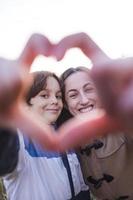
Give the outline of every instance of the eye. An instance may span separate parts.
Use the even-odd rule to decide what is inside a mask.
[[[85,92],[88,93],[92,92],[93,90],[94,92],[94,88],[92,87],[88,87],[90,88],[85,88]]]
[[[78,95],[77,93],[72,93],[74,94],[69,94],[69,98],[75,99]]]
[[[57,100],[58,99],[62,99],[62,95],[56,95]]]
[[[40,95],[40,96],[46,99],[50,98],[49,97],[49,95],[47,94],[44,94]]]

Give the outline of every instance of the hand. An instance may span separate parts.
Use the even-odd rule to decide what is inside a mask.
[[[0,58],[0,106],[0,124],[3,125],[9,124],[9,121],[14,119],[14,116],[17,115],[18,110],[21,104],[24,103],[24,97],[30,85],[31,76],[29,74],[30,67],[33,61],[37,55],[41,54],[47,56],[49,56],[53,47],[52,43],[44,36],[40,34],[33,34],[28,41],[23,51],[17,60],[9,60],[2,58]],[[9,119],[11,120],[7,120],[7,118]]]
[[[123,128],[124,129],[129,130],[133,130],[133,125],[132,121],[133,117],[133,58],[128,58],[124,59],[110,60],[109,62],[101,63],[98,64],[93,68],[91,73],[94,81],[98,90],[101,101],[103,106],[109,115],[112,117],[119,119]]]
[[[127,83],[129,91],[124,88],[120,78],[118,76],[120,71],[119,66],[117,70],[112,66],[115,66],[117,62],[112,60],[108,58],[98,46],[84,33],[80,33],[66,37],[57,44],[53,44],[44,36],[36,34],[32,36],[29,40],[20,57],[15,61],[11,61],[1,58],[0,61],[1,70],[0,77],[1,86],[0,87],[0,113],[1,125],[10,125],[14,127],[18,127],[24,132],[35,139],[37,139],[45,148],[53,150],[58,150],[62,151],[69,148],[80,144],[81,143],[86,143],[86,139],[90,139],[94,135],[105,134],[112,130],[117,130],[120,126],[119,121],[120,115],[117,114],[120,108],[118,104],[119,100],[119,94],[120,94],[125,103],[124,96],[126,99],[126,94],[131,96],[130,87],[132,90],[132,84]],[[31,113],[26,110],[26,105],[24,101],[24,95],[30,84],[29,77],[29,72],[30,66],[34,59],[38,54],[42,54],[46,56],[50,56],[51,55],[56,56],[58,60],[62,59],[67,49],[71,48],[73,47],[77,47],[81,49],[92,61],[94,65],[94,69],[92,71],[92,75],[95,81],[99,91],[103,105],[108,112],[103,115],[98,115],[93,118],[88,118],[84,120],[79,123],[79,119],[74,119],[62,127],[59,131],[60,135],[54,134],[53,136],[53,130],[49,127],[36,120],[37,118]],[[110,89],[110,83],[112,84],[114,76],[120,84],[116,93],[114,85],[112,85]],[[111,72],[107,71],[108,79],[103,80],[104,75],[108,65]],[[132,65],[126,71],[125,64],[123,66],[126,72],[131,72]],[[108,103],[109,98],[105,97],[111,97],[113,101],[113,105]],[[122,71],[119,76],[122,77],[122,81],[125,80],[125,75],[122,76]],[[108,85],[105,92],[106,83]],[[130,73],[127,73],[128,78]],[[72,140],[71,135],[74,136]],[[112,116],[109,114],[112,113]],[[118,64],[120,63],[118,60]],[[128,80],[132,78],[130,77]],[[121,91],[125,91],[124,93]],[[76,133],[78,129],[78,133]],[[128,114],[127,117],[128,120]]]
[[[71,149],[75,147],[79,147],[82,145],[86,144],[93,139],[106,135],[108,133],[110,133],[120,129],[120,126],[119,121],[115,120],[108,115],[107,115],[105,111],[100,109],[96,109],[98,110],[93,110],[93,111],[87,114],[81,115],[81,118],[77,118],[75,117],[63,124],[58,131],[59,133],[58,144],[58,149],[61,151],[63,151],[67,149]]]
[[[81,32],[81,33],[74,34],[67,36],[60,41],[55,47],[53,50],[54,50],[54,54],[57,60],[61,60],[64,56],[67,50],[69,50],[71,48],[79,48],[87,57],[91,59],[92,63],[94,64],[101,61],[103,62],[105,59],[105,61],[109,60],[109,58],[100,48],[86,33]]]
[[[35,34],[30,37],[23,51],[17,60],[8,60],[0,57],[0,115],[0,126],[12,128],[19,128],[30,137],[35,139],[46,148],[51,150],[58,149],[58,138],[56,141],[56,134],[53,138],[53,130],[48,126],[36,119],[39,118],[29,111],[25,102],[25,95],[28,90],[30,86],[31,80],[32,78],[29,73],[30,67],[33,61],[37,55],[41,54],[45,56],[49,56],[52,55],[54,45],[44,36],[39,34]]]

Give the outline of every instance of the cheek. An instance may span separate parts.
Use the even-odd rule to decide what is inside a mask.
[[[95,100],[96,104],[96,107],[99,107],[97,108],[101,107],[100,99],[99,98],[97,94],[95,93],[91,93],[87,95],[88,99],[90,98],[91,99]]]
[[[71,110],[72,110],[76,109],[77,105],[77,101],[75,100],[69,100],[67,104],[68,105],[68,109]]]
[[[39,114],[39,116],[42,112],[40,108],[41,107],[36,104],[34,104],[33,106],[32,104],[31,111],[35,113],[35,114]]]
[[[37,101],[33,104],[32,105],[33,109],[39,111],[39,112],[43,111],[43,110],[45,107],[46,106],[44,102],[40,100],[38,101]]]
[[[87,98],[92,98],[90,99],[98,100],[98,95],[97,94],[92,92],[93,93],[88,93],[86,94]]]
[[[38,97],[35,97],[30,100],[31,105],[36,106],[41,104],[42,103],[42,99]]]
[[[36,108],[41,109],[42,109],[43,106],[44,108],[44,104],[40,102],[37,102],[35,105]]]

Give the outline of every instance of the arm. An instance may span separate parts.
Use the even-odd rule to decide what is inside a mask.
[[[18,127],[25,133],[31,137],[32,137],[40,141],[43,136],[44,140],[45,145],[46,143],[46,148],[51,147],[53,143],[53,139],[51,135],[52,130],[48,127],[46,127],[38,121],[36,120],[35,122],[36,117],[32,116],[32,113],[26,111],[25,100],[24,98],[26,93],[27,92],[30,85],[31,78],[29,74],[29,72],[30,66],[34,59],[38,54],[49,55],[49,54],[51,50],[52,46],[46,37],[38,34],[35,34],[30,37],[23,51],[20,56],[17,60],[9,60],[2,58],[0,58],[0,71],[1,69],[0,78],[0,126],[8,127],[10,128],[14,128]],[[48,143],[49,141],[49,145],[48,147]]]
[[[1,69],[0,78],[1,82],[0,87],[0,123],[3,125],[13,127],[19,127],[24,132],[28,134],[32,137],[39,141],[45,148],[58,151],[66,148],[66,149],[79,144],[79,143],[86,142],[86,139],[90,139],[92,137],[103,133],[107,133],[112,130],[117,130],[117,123],[120,117],[115,115],[110,116],[108,110],[106,115],[95,119],[95,118],[92,119],[88,118],[84,121],[78,121],[74,120],[65,125],[59,130],[60,133],[57,137],[57,134],[53,134],[54,131],[47,126],[43,124],[35,117],[30,113],[25,110],[24,95],[29,87],[29,71],[30,65],[37,54],[40,53],[37,49],[36,42],[30,42],[30,39],[20,57],[17,61],[11,61],[4,59],[0,59],[0,63]],[[117,102],[112,94],[114,95],[111,90],[107,91],[104,90],[106,84],[110,86],[109,82],[113,80],[109,71],[109,76],[107,81],[106,78],[104,84],[102,84],[102,76],[104,75],[104,70],[111,61],[92,40],[89,47],[89,40],[88,36],[80,37],[85,35],[81,33],[76,35],[69,36],[65,38],[58,44],[51,47],[50,51],[48,47],[44,48],[44,55],[47,52],[60,58],[55,54],[61,51],[60,50],[64,52],[68,49],[74,47],[78,47],[85,52],[88,57],[89,55],[95,65],[96,70],[92,72],[94,80],[101,86],[99,90],[103,96],[103,106],[107,109],[106,103],[108,103],[108,99],[104,96],[103,91],[112,98],[117,109]],[[117,63],[114,61],[113,65],[111,64],[109,68],[112,70],[113,77],[116,77],[119,83],[118,73],[115,75],[115,69],[111,67]],[[128,68],[126,71],[127,62],[125,62],[125,71],[131,72],[132,65],[130,71]],[[35,47],[35,53],[30,53],[30,50]],[[100,63],[100,66],[104,66],[104,68],[99,67],[98,62]],[[127,88],[123,86],[122,91],[123,91]],[[112,108],[112,104],[110,104],[110,111]],[[121,124],[124,126],[124,119]],[[34,43],[33,47],[32,47],[31,43]],[[100,61],[104,61],[102,65]],[[129,116],[127,112],[127,120]],[[118,72],[121,71],[118,68]],[[123,117],[124,115],[124,109],[123,111]],[[64,51],[61,49],[64,48]],[[122,77],[122,74],[119,75]],[[43,51],[41,47],[41,51]],[[97,82],[100,80],[101,82]],[[112,87],[115,88],[115,86]],[[94,125],[97,124],[97,126]]]

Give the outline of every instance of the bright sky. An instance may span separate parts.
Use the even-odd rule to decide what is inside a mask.
[[[133,30],[132,26],[133,22],[133,5],[132,0],[0,0],[0,26],[1,24],[0,33],[0,56],[9,58],[13,59],[17,58],[20,54],[26,42],[32,33],[38,32],[44,34],[52,40],[52,41],[57,42],[66,35],[78,32],[85,32],[91,36],[91,37],[110,57],[115,58],[123,56],[129,56],[133,55]],[[58,74],[62,73],[65,69],[69,67],[84,66],[90,66],[89,60],[77,49],[71,49],[66,55],[62,62],[58,63],[53,59],[41,57],[35,60],[32,66],[32,70],[52,70]]]

